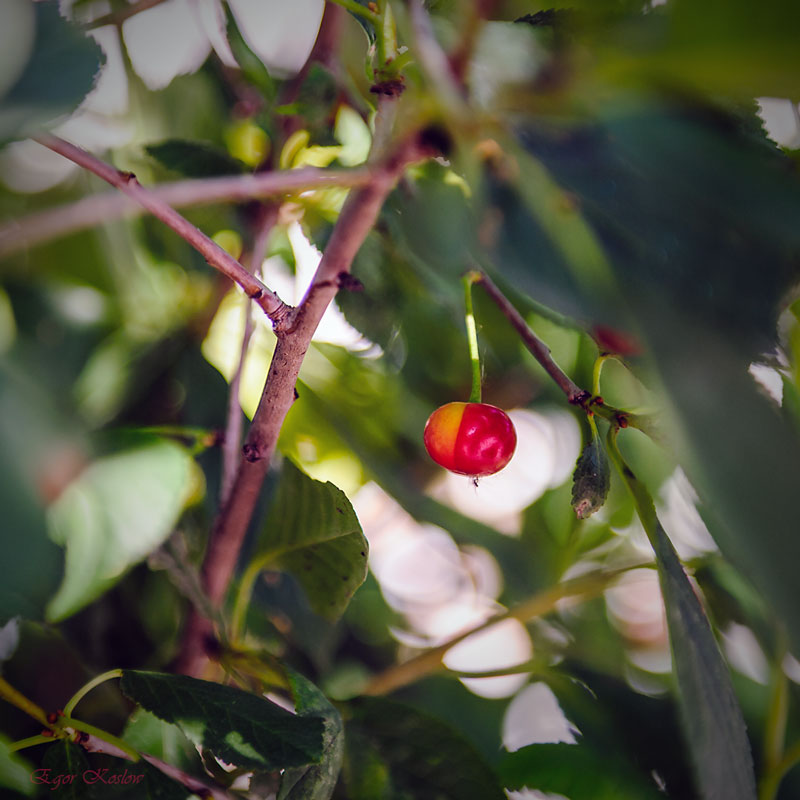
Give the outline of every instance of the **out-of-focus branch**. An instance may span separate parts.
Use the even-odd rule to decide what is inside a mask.
[[[223,456],[220,498],[221,505],[225,503],[232,487],[240,460],[244,416],[241,409],[239,397],[242,372],[251,337],[255,327],[250,302],[244,302],[242,309],[244,316],[244,326],[239,358],[234,374],[230,382],[228,399],[227,418],[223,443]],[[245,262],[252,273],[257,274],[265,256],[269,239],[277,217],[278,207],[273,205],[263,209],[262,218],[258,224],[252,246]]]
[[[242,287],[246,294],[258,304],[272,321],[278,330],[291,315],[291,308],[235,259],[171,207],[140,184],[132,173],[123,172],[102,161],[86,151],[58,137],[50,135],[36,136],[36,141],[97,175],[130,197],[171,228],[202,254],[208,263]]]
[[[231,202],[270,197],[330,186],[352,187],[362,185],[369,180],[369,170],[365,168],[334,170],[305,167],[291,170],[171,182],[146,188],[150,196],[174,209],[220,202]],[[138,215],[147,210],[138,201],[127,195],[116,192],[108,192],[83,198],[73,203],[34,213],[11,222],[0,225],[0,258],[39,244],[122,217]]]
[[[202,574],[205,591],[214,605],[222,603],[228,587],[284,420],[295,399],[295,386],[302,362],[319,322],[349,271],[354,257],[376,220],[384,201],[408,165],[431,155],[415,135],[385,149],[376,148],[369,159],[373,166],[371,181],[348,196],[305,297],[293,314],[289,324],[277,331],[278,339],[260,402],[243,449],[243,458],[230,494],[215,523],[204,560]],[[189,674],[202,675],[208,660],[206,644],[213,633],[210,623],[195,612],[188,620],[182,650],[176,668]],[[396,98],[385,97],[381,100],[377,117],[374,143],[387,141],[386,127],[392,128]]]
[[[121,25],[129,18],[158,5],[166,1],[164,0],[139,0],[126,7],[97,18],[89,24],[89,28],[95,28],[107,25]]]

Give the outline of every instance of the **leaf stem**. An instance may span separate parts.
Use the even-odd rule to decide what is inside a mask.
[[[70,716],[75,707],[83,698],[87,693],[97,686],[109,680],[122,677],[122,669],[112,669],[97,676],[82,686],[70,699],[65,705],[63,711],[65,715]]]
[[[781,632],[772,673],[772,689],[765,724],[765,732],[763,748],[764,772],[759,788],[759,800],[772,800],[776,792],[783,774],[782,768],[789,700],[788,679],[783,669],[782,663],[787,651],[785,635]]]
[[[276,553],[270,552],[258,558],[251,561],[242,576],[237,593],[231,620],[230,633],[230,640],[236,646],[239,642],[244,629],[244,622],[247,610],[250,604],[255,583],[260,574],[274,557]]]
[[[780,783],[785,775],[800,762],[800,742],[796,742],[793,746],[788,749],[779,763],[775,767],[765,774],[760,783],[758,796],[759,800],[774,800],[777,794]]]
[[[482,383],[481,366],[472,296],[472,286],[476,281],[481,279],[481,274],[475,271],[470,271],[462,278],[465,298],[465,321],[472,375],[472,382],[469,403],[480,403],[482,395]]]

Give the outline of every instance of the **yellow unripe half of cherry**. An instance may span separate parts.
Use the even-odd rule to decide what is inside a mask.
[[[469,402],[450,402],[433,411],[426,424],[423,437],[426,450],[435,462],[454,473],[477,477],[484,477],[498,472],[509,463],[515,450],[517,439],[514,426],[508,415],[499,408],[485,403]]]

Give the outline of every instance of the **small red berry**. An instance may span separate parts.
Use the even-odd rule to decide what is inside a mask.
[[[439,408],[431,414],[425,426],[423,439],[426,449],[433,460],[441,466],[455,473],[476,477],[488,476],[501,470],[509,463],[516,447],[517,437],[512,421],[504,411],[492,405],[480,403],[451,402]]]

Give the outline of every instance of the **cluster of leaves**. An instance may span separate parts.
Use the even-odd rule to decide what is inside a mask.
[[[106,682],[81,701],[79,730],[121,741],[145,756],[132,765],[78,746],[69,722],[56,724],[57,741],[18,753],[9,743],[36,736],[43,727],[3,701],[0,784],[15,795],[181,798],[211,785],[219,797],[491,799],[528,786],[575,799],[660,797],[655,774],[669,797],[754,798],[753,749],[763,797],[789,797],[797,790],[782,742],[799,739],[798,692],[781,671],[787,651],[800,654],[794,490],[800,467],[800,311],[788,294],[800,273],[800,187],[793,162],[765,137],[752,98],[791,94],[797,66],[794,5],[774,0],[753,11],[748,2],[583,2],[552,10],[517,1],[497,4],[496,18],[474,25],[477,3],[432,4],[433,27],[442,42],[472,50],[463,97],[430,68],[432,46],[403,3],[347,4],[326,64],[285,82],[272,76],[229,14],[227,36],[239,70],[210,61],[159,92],[147,92],[127,62],[144,138],[114,153],[115,164],[147,178],[241,173],[253,167],[350,166],[363,160],[374,96],[367,79],[386,74],[374,60],[396,25],[405,53],[402,126],[425,125],[451,144],[446,158],[412,168],[390,198],[352,267],[364,290],[336,298],[349,324],[376,346],[362,354],[321,340],[313,345],[258,505],[221,624],[217,655],[230,685],[168,674],[189,607],[204,602],[196,574],[222,482],[217,432],[227,416],[226,353],[239,353],[243,321],[225,325],[242,307],[187,244],[148,218],[104,225],[10,255],[0,272],[0,606],[2,679],[46,710],[61,708],[96,672],[121,667],[120,691]],[[406,655],[390,632],[403,624],[367,571],[368,543],[346,494],[324,479],[336,472],[351,490],[372,480],[418,521],[438,525],[462,545],[489,551],[503,578],[498,601],[512,609],[547,594],[571,570],[628,565],[635,550],[623,533],[638,515],[653,546],[667,613],[674,668],[671,680],[644,673],[628,659],[628,642],[611,625],[602,597],[553,618],[554,631],[531,621],[532,673],[548,683],[582,736],[579,744],[532,744],[510,753],[501,747],[506,700],[478,698],[453,678],[423,672],[393,700],[362,695],[371,676],[387,673]],[[575,409],[587,439],[573,482],[549,490],[524,511],[517,539],[432,499],[425,491],[435,472],[422,451],[421,430],[433,407],[469,394],[460,275],[475,264],[492,274],[577,383],[591,388],[598,347],[586,331],[612,324],[635,338],[637,355],[603,368],[605,405],[656,412],[658,445],[633,428],[601,437],[607,422]],[[5,141],[34,130],[80,104],[105,57],[92,40],[47,2],[35,4],[31,52],[1,99],[0,138]],[[565,403],[494,306],[476,290],[486,375],[485,399],[503,406],[538,407]],[[696,558],[689,582],[651,500],[680,463],[701,497],[701,513],[721,551]],[[731,623],[748,626],[771,663],[770,686],[729,671],[714,638]],[[287,198],[282,207],[322,249],[341,205],[343,190],[327,189]],[[248,249],[254,237],[254,204],[193,210],[190,219],[208,233],[235,230]],[[1,212],[10,219],[82,197],[84,181],[33,194],[3,192]],[[243,377],[243,407],[250,370],[262,381],[273,342],[261,327],[253,337]],[[783,405],[766,398],[747,370],[755,360],[779,366]],[[102,773],[137,778],[128,784],[33,783],[31,778]],[[295,267],[286,221],[279,217],[268,252]],[[649,681],[656,698],[632,688]]]

